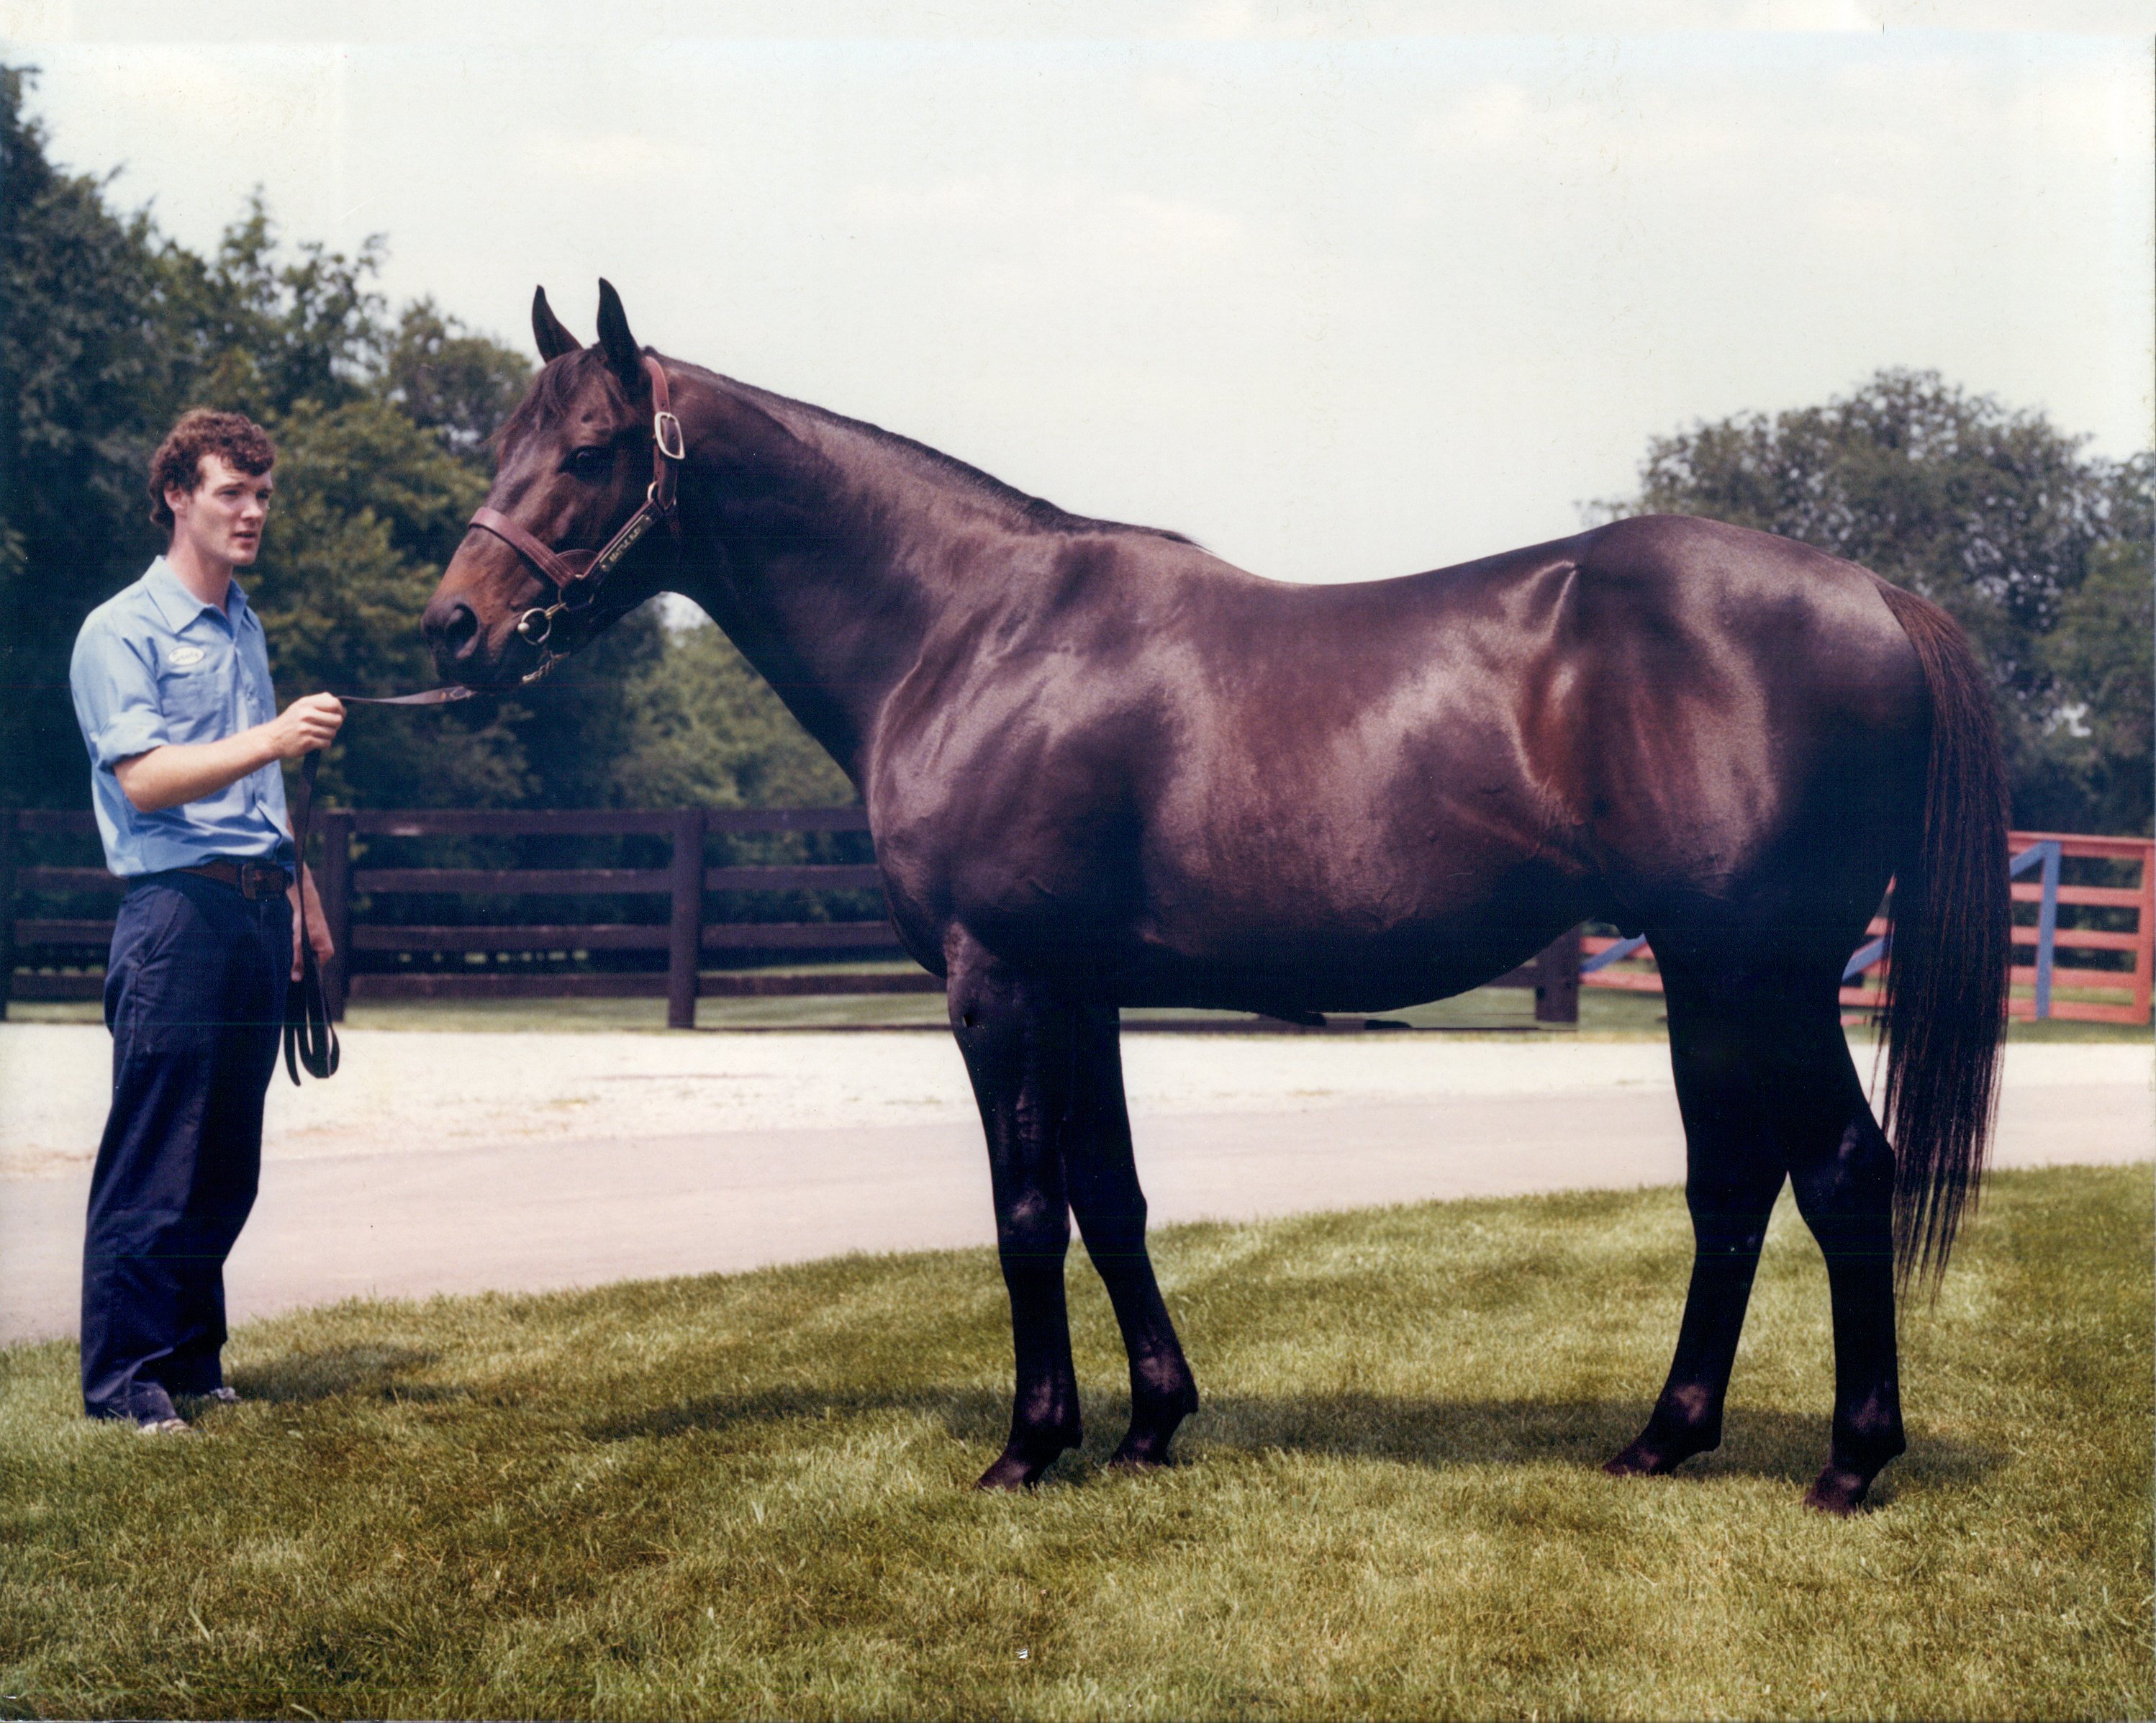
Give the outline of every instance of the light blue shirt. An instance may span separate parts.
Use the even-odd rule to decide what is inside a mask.
[[[273,761],[217,793],[178,806],[148,813],[133,807],[112,770],[118,762],[168,743],[191,744],[219,740],[273,717],[275,706],[263,629],[237,583],[232,583],[224,609],[194,597],[162,556],[138,580],[90,613],[79,633],[70,664],[70,685],[76,715],[90,755],[93,801],[109,868],[122,878],[199,864],[215,857],[258,858],[292,865],[282,771]]]

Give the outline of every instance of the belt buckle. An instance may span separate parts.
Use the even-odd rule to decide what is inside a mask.
[[[264,863],[249,861],[239,864],[239,883],[243,899],[251,902],[263,901],[273,896],[281,888],[282,871]]]

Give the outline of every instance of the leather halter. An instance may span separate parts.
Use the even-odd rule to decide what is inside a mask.
[[[528,643],[542,650],[542,664],[521,680],[526,684],[542,679],[563,654],[547,650],[557,616],[583,617],[594,609],[608,577],[654,524],[665,520],[679,536],[675,494],[679,465],[686,458],[680,424],[672,411],[665,373],[647,353],[640,358],[653,394],[653,477],[644,502],[605,545],[578,568],[568,559],[585,553],[557,553],[499,511],[482,506],[468,523],[503,539],[557,591],[553,604],[528,609],[519,618],[516,632]],[[299,904],[298,935],[302,967],[301,980],[289,990],[283,1042],[288,1074],[297,1086],[301,1068],[320,1079],[335,1073],[341,1058],[310,934],[304,873],[316,778],[322,756],[319,749],[306,753],[301,769],[302,791],[293,820]],[[460,684],[391,697],[339,696],[347,702],[391,706],[433,706],[470,698],[475,691]]]
[[[653,478],[643,504],[600,549],[579,568],[568,558],[588,554],[579,551],[556,552],[498,510],[482,506],[468,524],[488,532],[508,543],[556,592],[555,603],[526,609],[519,619],[515,631],[528,644],[545,649],[552,635],[556,619],[566,615],[574,620],[593,610],[608,578],[654,525],[664,521],[679,535],[675,496],[679,467],[686,455],[680,422],[671,409],[670,388],[662,367],[648,353],[640,357],[652,394]]]

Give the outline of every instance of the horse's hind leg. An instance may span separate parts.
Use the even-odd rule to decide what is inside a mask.
[[[1665,972],[1671,1057],[1687,1148],[1686,1200],[1695,1235],[1695,1258],[1673,1362],[1645,1429],[1604,1468],[1613,1474],[1661,1474],[1719,1444],[1725,1396],[1768,1222],[1785,1175],[1785,1165],[1764,1112],[1752,1055],[1739,1026],[1693,995],[1679,975]]]
[[[1070,1119],[1064,1139],[1064,1168],[1069,1197],[1090,1256],[1111,1298],[1128,1355],[1132,1397],[1132,1422],[1111,1463],[1143,1466],[1163,1463],[1175,1429],[1199,1405],[1196,1386],[1157,1283],[1145,1244],[1147,1206],[1136,1172],[1120,1060],[1117,1012],[1112,1006],[1080,1010]]]
[[[1070,1222],[1060,1150],[1069,1103],[1077,1026],[1074,1010],[1044,986],[1004,968],[962,935],[950,954],[947,992],[951,1022],[975,1091],[986,1133],[1002,1270],[1011,1305],[1016,1375],[1011,1430],[1005,1449],[978,1481],[981,1488],[1019,1489],[1034,1483],[1060,1453],[1080,1440],[1081,1413],[1068,1329],[1064,1279]]]
[[[1898,1396],[1892,1201],[1895,1170],[1893,1153],[1861,1093],[1845,1043],[1837,1034],[1852,1099],[1839,1134],[1815,1134],[1792,1155],[1790,1173],[1798,1206],[1825,1258],[1830,1283],[1835,1354],[1835,1394],[1830,1459],[1805,1495],[1806,1505],[1832,1514],[1848,1514],[1858,1508],[1877,1472],[1907,1448]]]
[[[1800,1208],[1827,1258],[1837,1353],[1834,1458],[1806,1499],[1812,1506],[1844,1513],[1856,1505],[1874,1474],[1902,1448],[1895,1359],[1891,1227],[1892,1156],[1867,1106],[1840,1027],[1834,975],[1751,975],[1724,986],[1702,982],[1675,968],[1666,976],[1672,1061],[1688,1144],[1687,1200],[1697,1238],[1694,1268],[1671,1372],[1645,1431],[1608,1466],[1614,1473],[1662,1472],[1719,1443],[1725,1394],[1768,1215],[1785,1175],[1793,1177]]]

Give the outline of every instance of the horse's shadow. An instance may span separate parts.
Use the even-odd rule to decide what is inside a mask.
[[[1176,1439],[1178,1457],[1197,1463],[1213,1455],[1321,1454],[1445,1470],[1548,1463],[1597,1468],[1640,1432],[1651,1407],[1645,1399],[1436,1399],[1348,1391],[1279,1395],[1213,1394]],[[958,1443],[993,1453],[1008,1432],[1009,1400],[985,1390],[924,1387],[916,1391],[847,1394],[788,1387],[744,1396],[712,1396],[620,1415],[584,1426],[588,1438],[609,1441],[747,1431],[762,1425],[900,1411],[934,1417]],[[1830,1431],[1827,1417],[1741,1405],[1729,1411],[1722,1448],[1684,1466],[1686,1474],[1766,1479],[1801,1486],[1812,1481],[1827,1456]],[[2005,1456],[1985,1445],[1919,1434],[1898,1471],[1943,1482],[1971,1483],[1998,1468]],[[1104,1393],[1087,1397],[1086,1441],[1050,1477],[1082,1480],[1103,1469],[1130,1416],[1128,1395]],[[1892,1499],[1893,1472],[1874,1490],[1874,1501]]]
[[[1642,1427],[1650,1407],[1645,1399],[1442,1399],[1354,1391],[1212,1395],[1177,1438],[1178,1456],[1196,1463],[1216,1455],[1317,1454],[1415,1466],[1435,1471],[1548,1463],[1594,1468],[1621,1448]],[[582,1435],[600,1443],[697,1434],[750,1435],[777,1425],[898,1412],[933,1420],[960,1446],[993,1454],[1008,1432],[1009,1399],[988,1389],[953,1385],[836,1393],[798,1384],[744,1395],[711,1395],[623,1412],[582,1424]],[[407,1346],[354,1346],[296,1353],[234,1371],[233,1384],[249,1400],[291,1405],[344,1397],[424,1405],[479,1398],[470,1387],[411,1380],[439,1360],[435,1352]],[[1722,1447],[1685,1465],[1686,1474],[1763,1479],[1800,1486],[1815,1477],[1829,1449],[1827,1417],[1738,1404],[1727,1414]],[[1910,1455],[1881,1478],[1872,1499],[1891,1499],[1897,1477],[1965,1485],[1995,1471],[2005,1457],[1991,1447],[1917,1432]],[[1102,1392],[1087,1396],[1086,1441],[1050,1474],[1052,1482],[1088,1482],[1101,1473],[1131,1414],[1127,1393]]]

